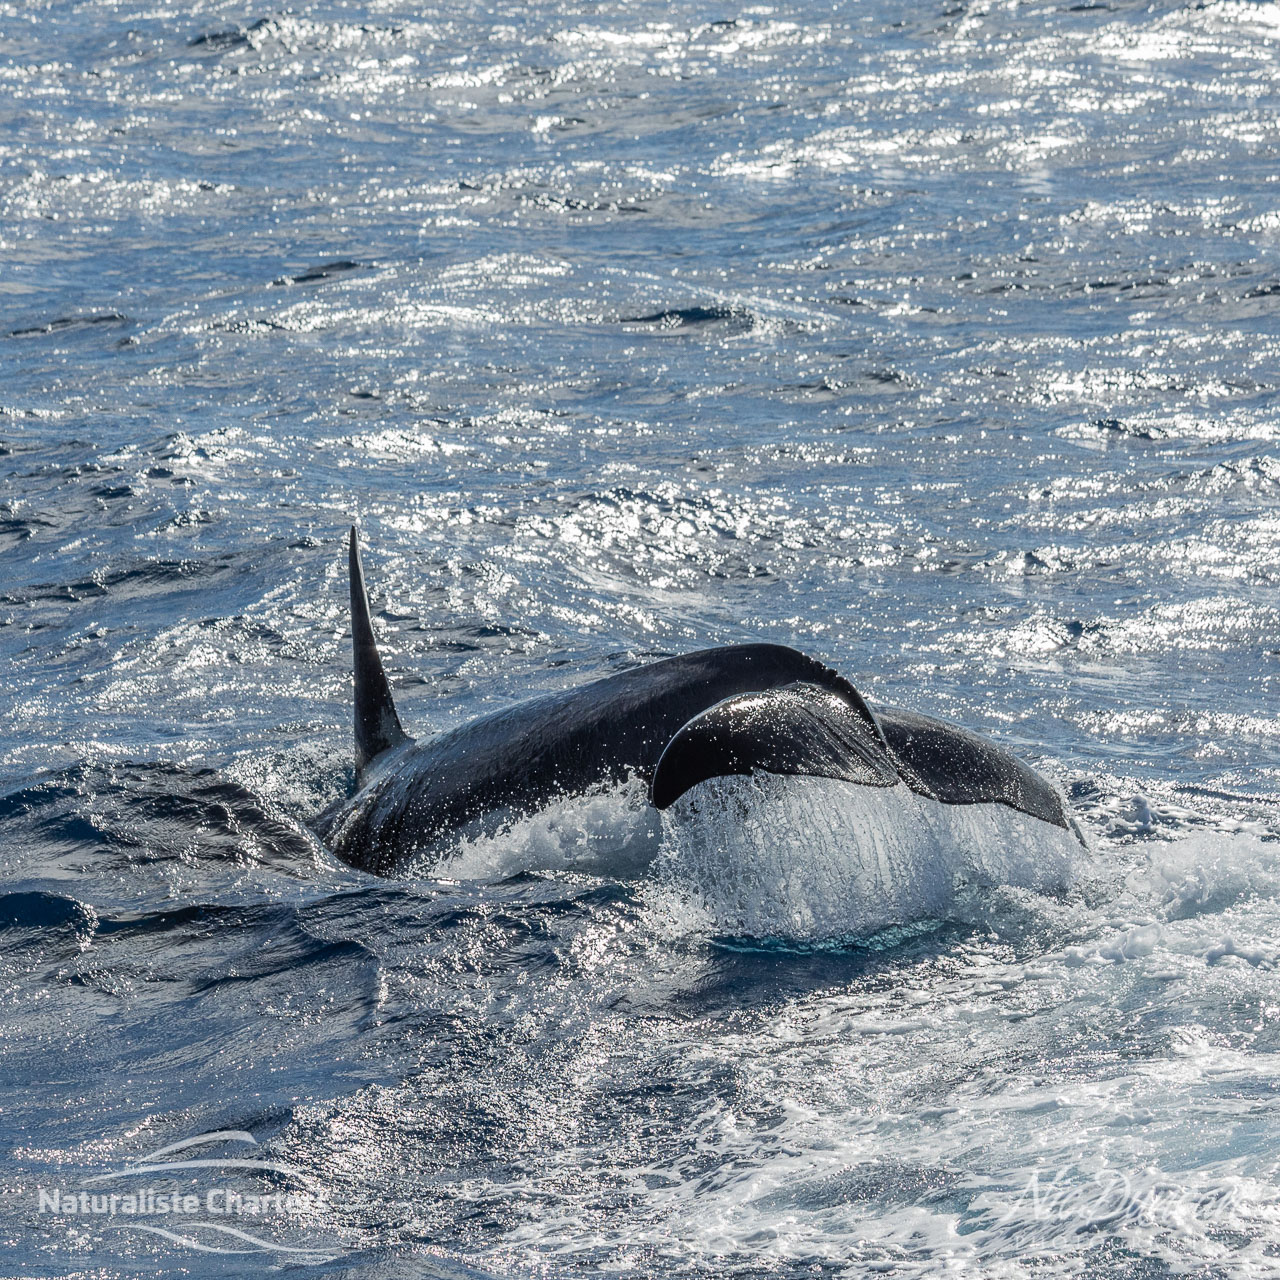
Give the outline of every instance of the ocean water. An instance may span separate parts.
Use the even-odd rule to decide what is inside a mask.
[[[859,5],[407,4],[402,1],[0,0],[0,1271],[25,1276],[312,1274],[375,1277],[1280,1276],[1280,91],[1280,6],[1234,0],[1186,4],[869,0]],[[958,721],[1003,743],[1062,785],[1090,842],[1085,854],[1006,811],[951,813],[814,779],[724,784],[659,818],[636,785],[567,801],[393,881],[336,863],[306,823],[352,784],[344,530],[360,524],[381,642],[405,726],[418,735],[657,656],[751,638],[792,644],[834,665],[872,698]],[[161,1212],[143,1194],[193,1196],[198,1209]]]

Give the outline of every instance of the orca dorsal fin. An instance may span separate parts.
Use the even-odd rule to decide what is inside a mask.
[[[377,648],[372,626],[360,555],[357,531],[353,525],[350,532],[349,558],[351,610],[354,668],[354,712],[355,756],[358,781],[375,758],[383,752],[408,740],[400,722]]]

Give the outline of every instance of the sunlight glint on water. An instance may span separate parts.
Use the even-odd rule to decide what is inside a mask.
[[[1276,805],[1280,526],[1276,5],[1255,3],[779,6],[328,4],[0,2],[0,659],[9,693],[0,722],[0,1147],[5,1256],[22,1275],[243,1275],[246,1258],[40,1213],[33,1187],[78,1181],[202,1133],[230,1131],[327,1188],[326,1208],[256,1223],[328,1274],[736,1276],[1276,1274],[1279,865]],[[1002,810],[933,813],[924,802],[804,780],[705,788],[659,819],[642,787],[572,799],[385,883],[336,864],[305,825],[352,782],[344,530],[361,523],[379,633],[403,720],[418,735],[660,655],[751,639],[793,644],[832,664],[875,699],[955,720],[997,740],[1064,786],[1093,852]]]

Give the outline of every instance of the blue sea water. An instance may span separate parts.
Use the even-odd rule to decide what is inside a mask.
[[[0,1236],[5,1274],[467,1276],[1273,1276],[1280,1272],[1280,602],[1280,5],[966,0],[719,6],[595,3],[409,6],[402,0],[299,0],[285,10],[217,0],[0,0]],[[420,734],[657,656],[754,638],[792,644],[833,664],[873,698],[959,721],[1006,745],[1063,785],[1093,848],[1068,866],[1028,825],[997,818],[925,841],[848,787],[802,779],[726,795],[696,823],[646,813],[636,788],[576,798],[397,880],[376,880],[334,861],[306,824],[352,783],[344,530],[361,524],[381,640],[403,720]],[[196,1195],[200,1213],[94,1212],[39,1197],[142,1190]],[[234,1215],[205,1201],[226,1189],[295,1201]]]

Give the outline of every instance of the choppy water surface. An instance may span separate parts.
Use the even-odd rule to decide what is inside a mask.
[[[293,4],[0,2],[0,500],[2,1105],[5,1270],[28,1275],[236,1274],[273,1264],[369,1276],[1004,1275],[1275,1275],[1280,1268],[1280,818],[1279,609],[1280,10],[1273,4],[870,3],[846,6]],[[684,821],[644,813],[633,791],[576,799],[403,881],[377,882],[330,859],[304,824],[351,782],[343,529],[358,518],[402,718],[419,733],[656,655],[753,637],[794,644],[837,666],[872,697],[962,721],[1018,751],[1064,784],[1096,849],[1073,863],[1016,822],[943,834],[889,818],[832,783],[727,790]],[[255,1245],[215,1226],[155,1232],[38,1208],[37,1186],[70,1187],[176,1142],[223,1129],[246,1135],[201,1150],[289,1165],[294,1174],[244,1173],[246,1187],[319,1186],[318,1205],[234,1226],[296,1252],[200,1252]],[[231,1174],[200,1166],[165,1182],[198,1191]]]

